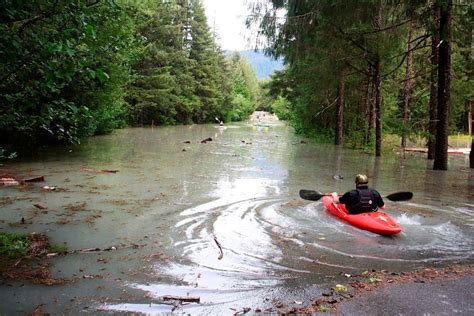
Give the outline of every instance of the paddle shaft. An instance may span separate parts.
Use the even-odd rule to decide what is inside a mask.
[[[300,190],[299,194],[301,198],[308,200],[315,201],[316,201],[320,199],[324,196],[333,196],[330,194],[323,194],[319,192],[312,190]],[[392,201],[405,201],[410,200],[413,196],[413,192],[403,191],[401,192],[397,192],[387,195],[386,198]]]

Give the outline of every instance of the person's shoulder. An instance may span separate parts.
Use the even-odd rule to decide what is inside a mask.
[[[359,194],[357,190],[355,189],[353,190],[348,191],[342,196],[348,196],[353,197],[358,195]]]

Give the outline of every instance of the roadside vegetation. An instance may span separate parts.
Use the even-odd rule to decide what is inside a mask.
[[[428,149],[427,159],[434,159],[434,169],[447,169],[448,134],[472,134],[473,92],[472,29],[474,12],[474,5],[467,1],[440,0],[419,2],[407,1],[329,1],[323,0],[301,1],[294,0],[286,1],[269,0],[264,4],[255,1],[247,23],[259,27],[260,48],[272,57],[284,59],[286,68],[274,74],[264,87],[273,100],[272,110],[281,118],[288,119],[297,131],[314,138],[358,148],[374,148],[376,156],[382,156],[382,145],[387,135],[396,135],[400,138],[398,146],[406,148],[410,141],[422,138]],[[467,147],[472,145],[468,136]]]
[[[237,54],[228,56],[220,49],[210,31],[201,2],[197,0],[181,1],[133,1],[129,0],[109,1],[4,1],[0,16],[0,60],[0,158],[13,158],[35,150],[44,145],[57,142],[78,144],[82,138],[93,135],[108,133],[117,128],[128,126],[190,124],[246,119],[255,109],[259,93],[259,87],[255,74],[247,62]]]
[[[13,258],[21,256],[26,255],[30,242],[27,235],[23,234],[16,234],[10,233],[0,232],[0,256],[2,257]]]
[[[68,252],[64,245],[51,245],[47,236],[43,234],[27,234],[0,232],[0,279],[7,280],[27,280],[33,283],[49,285],[66,283],[66,280],[52,278],[50,274],[48,263],[44,259],[49,255],[56,255]]]

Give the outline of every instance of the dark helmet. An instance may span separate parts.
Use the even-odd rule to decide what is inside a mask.
[[[355,181],[356,185],[364,184],[368,184],[368,177],[366,175],[362,174],[358,174],[357,176],[356,174]]]

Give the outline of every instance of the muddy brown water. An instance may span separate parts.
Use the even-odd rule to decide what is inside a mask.
[[[99,313],[134,313],[156,314],[169,312],[199,314],[233,314],[247,307],[265,309],[279,303],[302,305],[339,283],[348,283],[347,274],[357,274],[369,269],[398,271],[460,263],[472,263],[474,250],[474,173],[469,168],[468,155],[449,156],[449,172],[434,171],[423,155],[388,153],[379,158],[353,150],[318,144],[298,136],[283,122],[270,120],[229,124],[222,127],[211,125],[123,129],[110,135],[90,138],[79,146],[51,148],[33,159],[3,164],[0,174],[11,174],[23,178],[43,174],[46,182],[30,184],[27,188],[0,187],[0,231],[46,233],[55,244],[65,244],[69,250],[95,248],[115,250],[74,254],[47,259],[53,276],[72,280],[64,285],[47,286],[9,280],[0,282],[0,314],[23,314],[42,304],[42,311],[54,314]],[[351,227],[328,214],[320,203],[301,200],[298,196],[299,189],[343,192],[352,188],[355,173],[368,173],[371,185],[385,195],[398,191],[412,191],[415,197],[409,202],[386,202],[388,214],[403,226],[403,232],[397,236],[383,237]],[[176,306],[160,301],[163,295],[200,297],[200,304],[192,303]],[[59,188],[52,192],[42,190],[43,185]],[[95,173],[103,169],[119,171],[115,173]],[[48,209],[39,210],[32,204],[41,204]],[[213,140],[201,144],[209,136]]]

